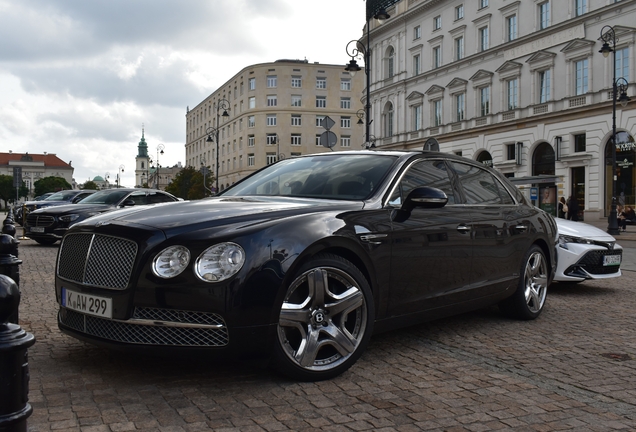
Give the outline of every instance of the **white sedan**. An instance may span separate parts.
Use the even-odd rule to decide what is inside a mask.
[[[579,282],[589,279],[597,279],[612,278],[621,276],[620,266],[622,259],[623,248],[616,243],[616,239],[604,231],[588,224],[557,218],[558,239],[557,250],[557,267],[554,280],[561,282]]]

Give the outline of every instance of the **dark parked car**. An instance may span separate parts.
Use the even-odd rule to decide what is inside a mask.
[[[65,190],[63,191],[56,192],[42,199],[35,199],[32,201],[26,201],[23,205],[17,206],[14,213],[15,219],[21,226],[23,223],[23,219],[32,211],[43,208],[60,205],[65,205],[71,203],[76,203],[95,192],[94,190]]]
[[[500,174],[474,161],[443,153],[359,151],[311,155],[284,160],[267,166],[212,198],[140,209],[133,208],[96,216],[72,227],[61,242],[56,271],[56,298],[60,305],[57,323],[62,331],[77,338],[106,347],[159,352],[186,350],[248,355],[268,353],[276,368],[299,380],[329,379],[345,371],[359,358],[373,333],[497,304],[505,314],[528,321],[540,315],[555,268],[556,225],[552,217],[527,202],[523,195]]]
[[[119,188],[104,190],[94,193],[77,204],[59,206],[36,210],[28,214],[25,227],[25,234],[40,244],[52,244],[61,239],[70,226],[94,215],[126,207],[170,202],[174,202],[179,199],[168,193],[158,190],[148,189]]]

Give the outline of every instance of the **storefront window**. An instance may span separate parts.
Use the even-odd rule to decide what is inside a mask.
[[[476,161],[483,163],[485,166],[492,167],[493,165],[492,157],[490,153],[486,151],[483,151],[478,154]]]
[[[543,142],[537,147],[533,155],[533,160],[532,171],[534,176],[543,175],[555,175],[555,155],[554,150],[550,144],[546,142]],[[555,216],[557,207],[556,188],[554,183],[540,184],[539,203],[539,207],[545,211]]]
[[[634,167],[636,148],[634,139],[628,132],[618,132],[616,135],[616,190],[617,204],[634,206],[636,202],[636,174]],[[612,196],[612,146],[613,141],[611,137],[605,148],[605,187],[606,207],[605,205],[606,217],[609,212]]]

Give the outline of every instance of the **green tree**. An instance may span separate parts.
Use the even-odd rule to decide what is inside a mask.
[[[5,175],[0,175],[0,199],[4,201],[4,207],[7,207],[8,202],[14,202],[16,197],[16,189],[13,185],[13,176]],[[19,197],[27,197],[29,192],[23,181],[23,183],[19,190]]]
[[[178,197],[189,200],[196,200],[211,195],[203,188],[203,176],[201,172],[196,170],[192,167],[186,167],[179,172],[172,181],[165,189],[168,192]],[[206,176],[206,182],[208,189],[212,180],[212,176]]]
[[[82,189],[94,190],[98,190],[99,188],[97,184],[93,181],[89,180],[84,183]]]
[[[53,176],[49,176],[39,180],[34,183],[34,193],[36,197],[45,193],[72,189],[72,187],[64,178],[60,177]]]

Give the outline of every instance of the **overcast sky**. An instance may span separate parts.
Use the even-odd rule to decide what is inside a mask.
[[[364,0],[196,0],[0,0],[0,152],[54,153],[75,168],[74,177],[78,183],[110,173],[112,183],[121,164],[125,166],[122,184],[134,187],[135,157],[143,123],[150,154],[155,154],[158,143],[166,146],[159,163],[164,166],[185,162],[185,115],[187,106],[193,107],[246,66],[281,59],[306,59],[311,62],[344,65],[349,60],[344,49],[348,41],[360,37],[365,20]]]

